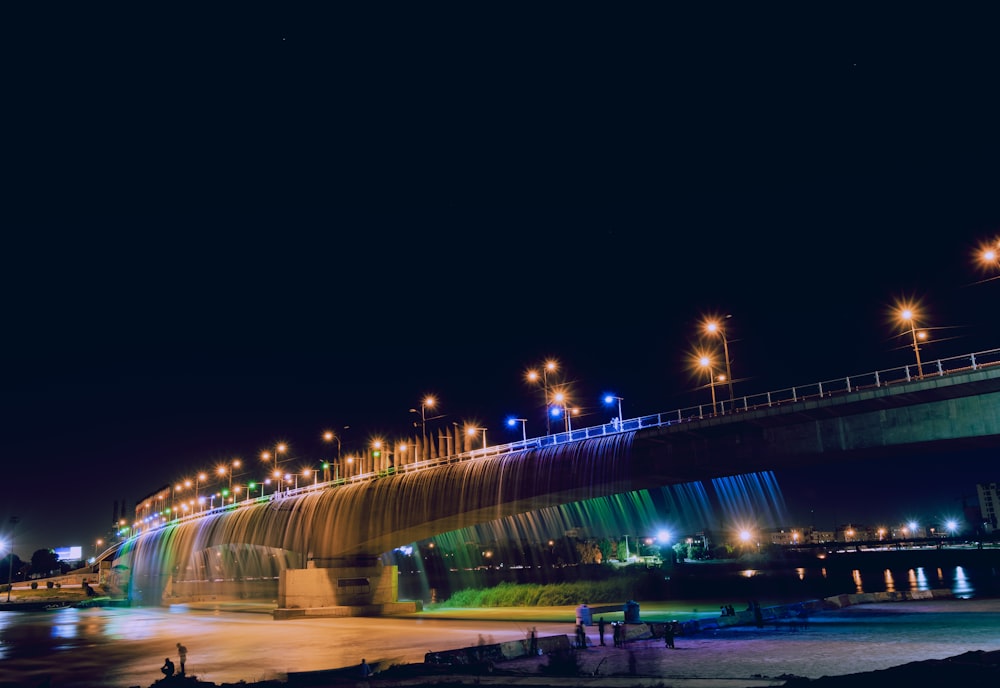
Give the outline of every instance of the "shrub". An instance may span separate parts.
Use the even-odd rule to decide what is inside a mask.
[[[473,588],[460,590],[454,593],[442,606],[476,608],[495,607],[548,606],[565,606],[570,605],[621,602],[634,596],[634,582],[621,578],[602,581],[583,581],[548,584],[521,584],[502,582],[492,587],[479,589]]]
[[[30,588],[33,590],[37,590],[38,586],[38,582],[36,581],[32,581],[30,585]]]
[[[54,582],[50,580],[48,581],[46,581],[46,585],[47,589],[53,589],[54,585]]]

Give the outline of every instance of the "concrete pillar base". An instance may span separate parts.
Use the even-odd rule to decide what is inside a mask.
[[[398,603],[398,589],[397,566],[383,566],[379,561],[370,561],[336,562],[342,564],[319,568],[314,565],[304,569],[286,569],[280,573],[276,618],[288,618],[304,616],[367,616],[415,611],[417,603]]]

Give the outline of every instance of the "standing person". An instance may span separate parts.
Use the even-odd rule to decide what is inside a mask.
[[[362,679],[367,679],[373,674],[371,667],[367,663],[365,659],[363,658],[360,665],[360,674]]]
[[[181,676],[185,676],[185,669],[187,653],[187,648],[179,642],[176,644],[179,655],[180,673]]]
[[[602,615],[599,619],[598,624],[600,643],[601,646],[605,646],[605,637],[606,623]]]
[[[670,649],[674,649],[674,631],[673,622],[667,622],[664,626],[664,631],[665,647]]]

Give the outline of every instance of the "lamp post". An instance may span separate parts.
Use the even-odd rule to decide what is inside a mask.
[[[561,407],[564,418],[564,425],[566,433],[572,431],[570,416],[570,411],[567,405],[567,398],[565,392],[558,391],[553,396],[553,400]]]
[[[7,602],[10,602],[12,585],[13,557],[14,559],[14,530],[20,519],[16,516],[11,516],[9,520],[11,527],[8,579]]]
[[[520,418],[507,418],[507,425],[510,427],[514,427],[518,423],[520,423],[522,428],[522,441],[526,441],[526,419]]]
[[[537,370],[532,369],[526,373],[526,377],[529,382],[536,383],[541,379],[544,399],[545,403],[546,429],[546,435],[551,434],[551,430],[549,410],[550,399],[548,377],[548,372],[555,372],[558,368],[557,362],[553,360],[548,360],[543,364],[540,375]]]
[[[200,482],[205,481],[207,478],[206,474],[202,473],[196,474],[195,489],[195,499],[198,500]]]
[[[426,431],[426,410],[429,408],[434,408],[436,404],[436,400],[433,396],[427,395],[421,402],[419,412],[421,420],[421,434],[425,445],[427,440]],[[409,412],[417,413],[417,409],[411,408]]]
[[[699,359],[699,365],[703,368],[707,369],[709,374],[710,382],[712,405],[712,414],[714,415],[716,411],[715,378],[711,359],[707,356],[701,356]]]
[[[279,471],[280,463],[280,459],[279,454],[287,452],[287,445],[284,443],[278,443],[275,447],[273,454],[269,451],[265,451],[261,453],[261,457],[262,461],[270,461],[273,457],[274,463],[274,469]]]
[[[228,474],[228,482],[229,492],[232,493],[234,469],[241,467],[241,460],[237,458],[232,460],[231,464],[228,466],[219,466],[216,471],[219,476],[221,477]]]
[[[429,420],[434,420],[445,417],[443,413],[427,419],[426,412],[428,408],[432,409],[436,406],[437,402],[436,398],[432,395],[428,395],[422,400],[419,411],[415,407],[408,410],[412,413],[419,413],[420,417],[420,422],[422,442],[421,458],[425,458],[429,453],[427,444],[426,423]]]
[[[334,464],[334,479],[337,480],[341,459],[342,444],[340,437],[332,431],[324,431],[323,438],[324,442],[331,442],[336,441],[337,445],[337,449],[336,460]],[[324,462],[324,477],[326,481],[329,481],[329,465]]]
[[[728,385],[729,397],[732,406],[734,398],[733,386],[728,345],[728,339],[726,335],[725,330],[720,322],[715,320],[710,320],[705,323],[704,327],[706,332],[710,334],[717,334],[722,337],[723,345],[723,351],[725,359],[726,373],[726,380]],[[724,316],[723,320],[730,319],[732,314]]]
[[[903,321],[909,323],[912,340],[912,345],[915,355],[918,374],[919,379],[923,377],[918,338],[922,339],[927,335],[923,332],[917,333],[915,325],[915,315],[912,309],[906,308],[901,311],[900,316]]]
[[[616,401],[617,401],[618,415],[618,427],[620,428],[623,420],[622,409],[622,405],[623,398],[615,395],[607,394],[603,399],[605,404],[609,405]]]
[[[466,434],[471,437],[478,431],[482,431],[482,441],[483,449],[485,449],[487,445],[486,440],[486,428],[473,426],[466,426]]]

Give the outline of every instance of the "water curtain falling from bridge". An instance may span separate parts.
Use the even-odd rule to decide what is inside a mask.
[[[135,599],[152,604],[176,598],[185,599],[202,595],[274,599],[281,571],[362,557],[376,558],[396,548],[451,532],[485,541],[530,541],[560,537],[574,528],[586,533],[650,535],[666,523],[672,529],[694,530],[718,523],[717,510],[700,482],[649,491],[629,489],[628,464],[634,432],[624,432],[586,441],[518,451],[495,457],[477,458],[373,480],[321,488],[301,495],[273,495],[261,502],[235,507],[214,515],[171,524],[126,543],[115,564],[129,582]],[[771,476],[725,478],[714,482],[724,515],[748,505],[771,515],[781,495]]]

